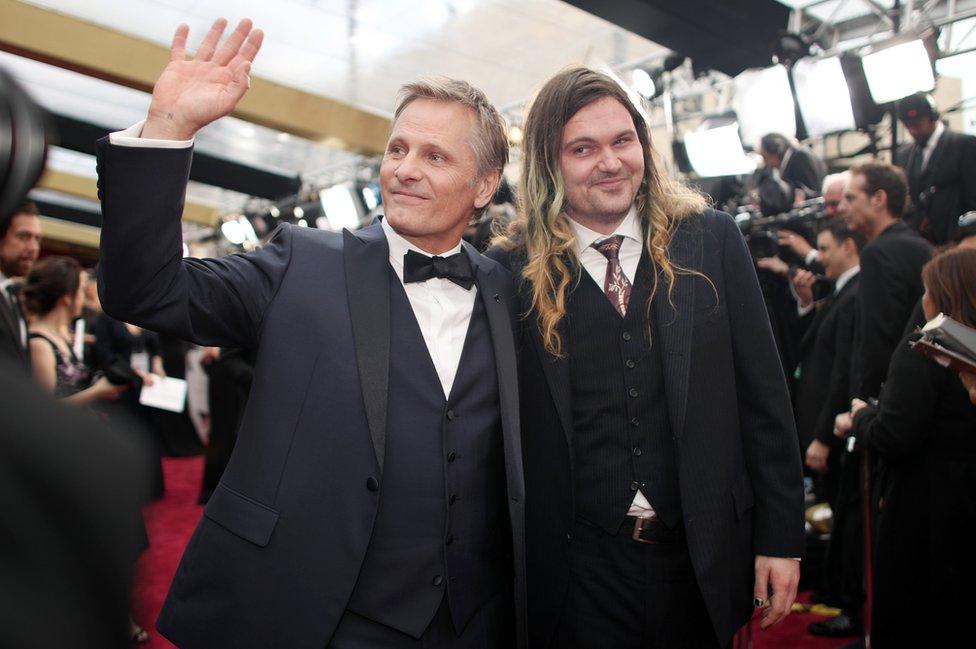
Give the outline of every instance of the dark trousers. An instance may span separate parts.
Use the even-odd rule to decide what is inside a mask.
[[[825,568],[827,591],[831,598],[831,604],[838,606],[857,623],[862,619],[864,600],[864,540],[861,489],[861,454],[842,453],[837,497],[832,505],[833,517],[831,535],[828,545]]]
[[[570,550],[570,585],[553,646],[562,649],[707,649],[719,646],[696,579],[686,543],[681,533],[667,535],[668,541],[652,544],[640,543],[632,539],[633,525],[625,523],[615,536],[584,522],[576,523]]]
[[[516,646],[514,630],[514,607],[510,589],[506,588],[499,592],[480,609],[460,632],[455,630],[451,617],[448,601],[445,597],[433,619],[421,638],[416,638],[347,610],[343,615],[327,649],[511,649]]]

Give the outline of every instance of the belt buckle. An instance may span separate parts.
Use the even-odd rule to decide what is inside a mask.
[[[645,523],[654,522],[658,520],[656,516],[654,517],[635,517],[635,523],[632,538],[635,542],[646,544],[659,544],[659,541],[652,540],[641,538],[641,532],[643,531]]]

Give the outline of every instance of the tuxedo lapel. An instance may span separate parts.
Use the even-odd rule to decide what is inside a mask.
[[[462,241],[463,249],[468,256],[475,271],[475,278],[479,296],[483,304],[487,318],[493,347],[496,367],[506,460],[506,466],[517,471],[507,471],[509,476],[520,475],[522,462],[520,436],[516,352],[511,318],[506,297],[512,290],[502,284],[509,281],[494,270],[498,267],[467,243]],[[510,491],[517,486],[509,481]],[[519,485],[514,493],[519,493],[523,490]]]
[[[344,259],[346,287],[357,362],[366,416],[379,469],[383,470],[386,434],[389,376],[390,332],[389,247],[379,222],[355,233],[344,230]]]
[[[675,437],[682,435],[687,402],[691,354],[691,346],[695,307],[694,288],[695,277],[685,274],[677,274],[670,301],[664,274],[658,268],[658,287],[652,301],[652,306],[658,334],[670,420]],[[683,268],[693,269],[701,267],[701,240],[685,227],[677,227],[669,247],[669,256],[672,263]]]

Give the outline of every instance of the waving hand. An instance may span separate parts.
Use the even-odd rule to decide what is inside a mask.
[[[189,28],[184,24],[177,28],[172,44],[170,61],[155,84],[149,114],[141,135],[146,138],[185,140],[191,139],[199,129],[233,111],[249,87],[249,74],[252,63],[262,44],[263,32],[253,28],[250,20],[244,18],[221,46],[217,46],[228,22],[222,18],[215,21],[193,58],[186,60],[186,45]]]

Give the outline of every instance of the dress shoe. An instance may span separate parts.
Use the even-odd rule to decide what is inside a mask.
[[[858,622],[853,621],[847,614],[842,613],[833,618],[809,624],[808,630],[814,636],[833,637],[855,636],[862,634],[862,625]]]

